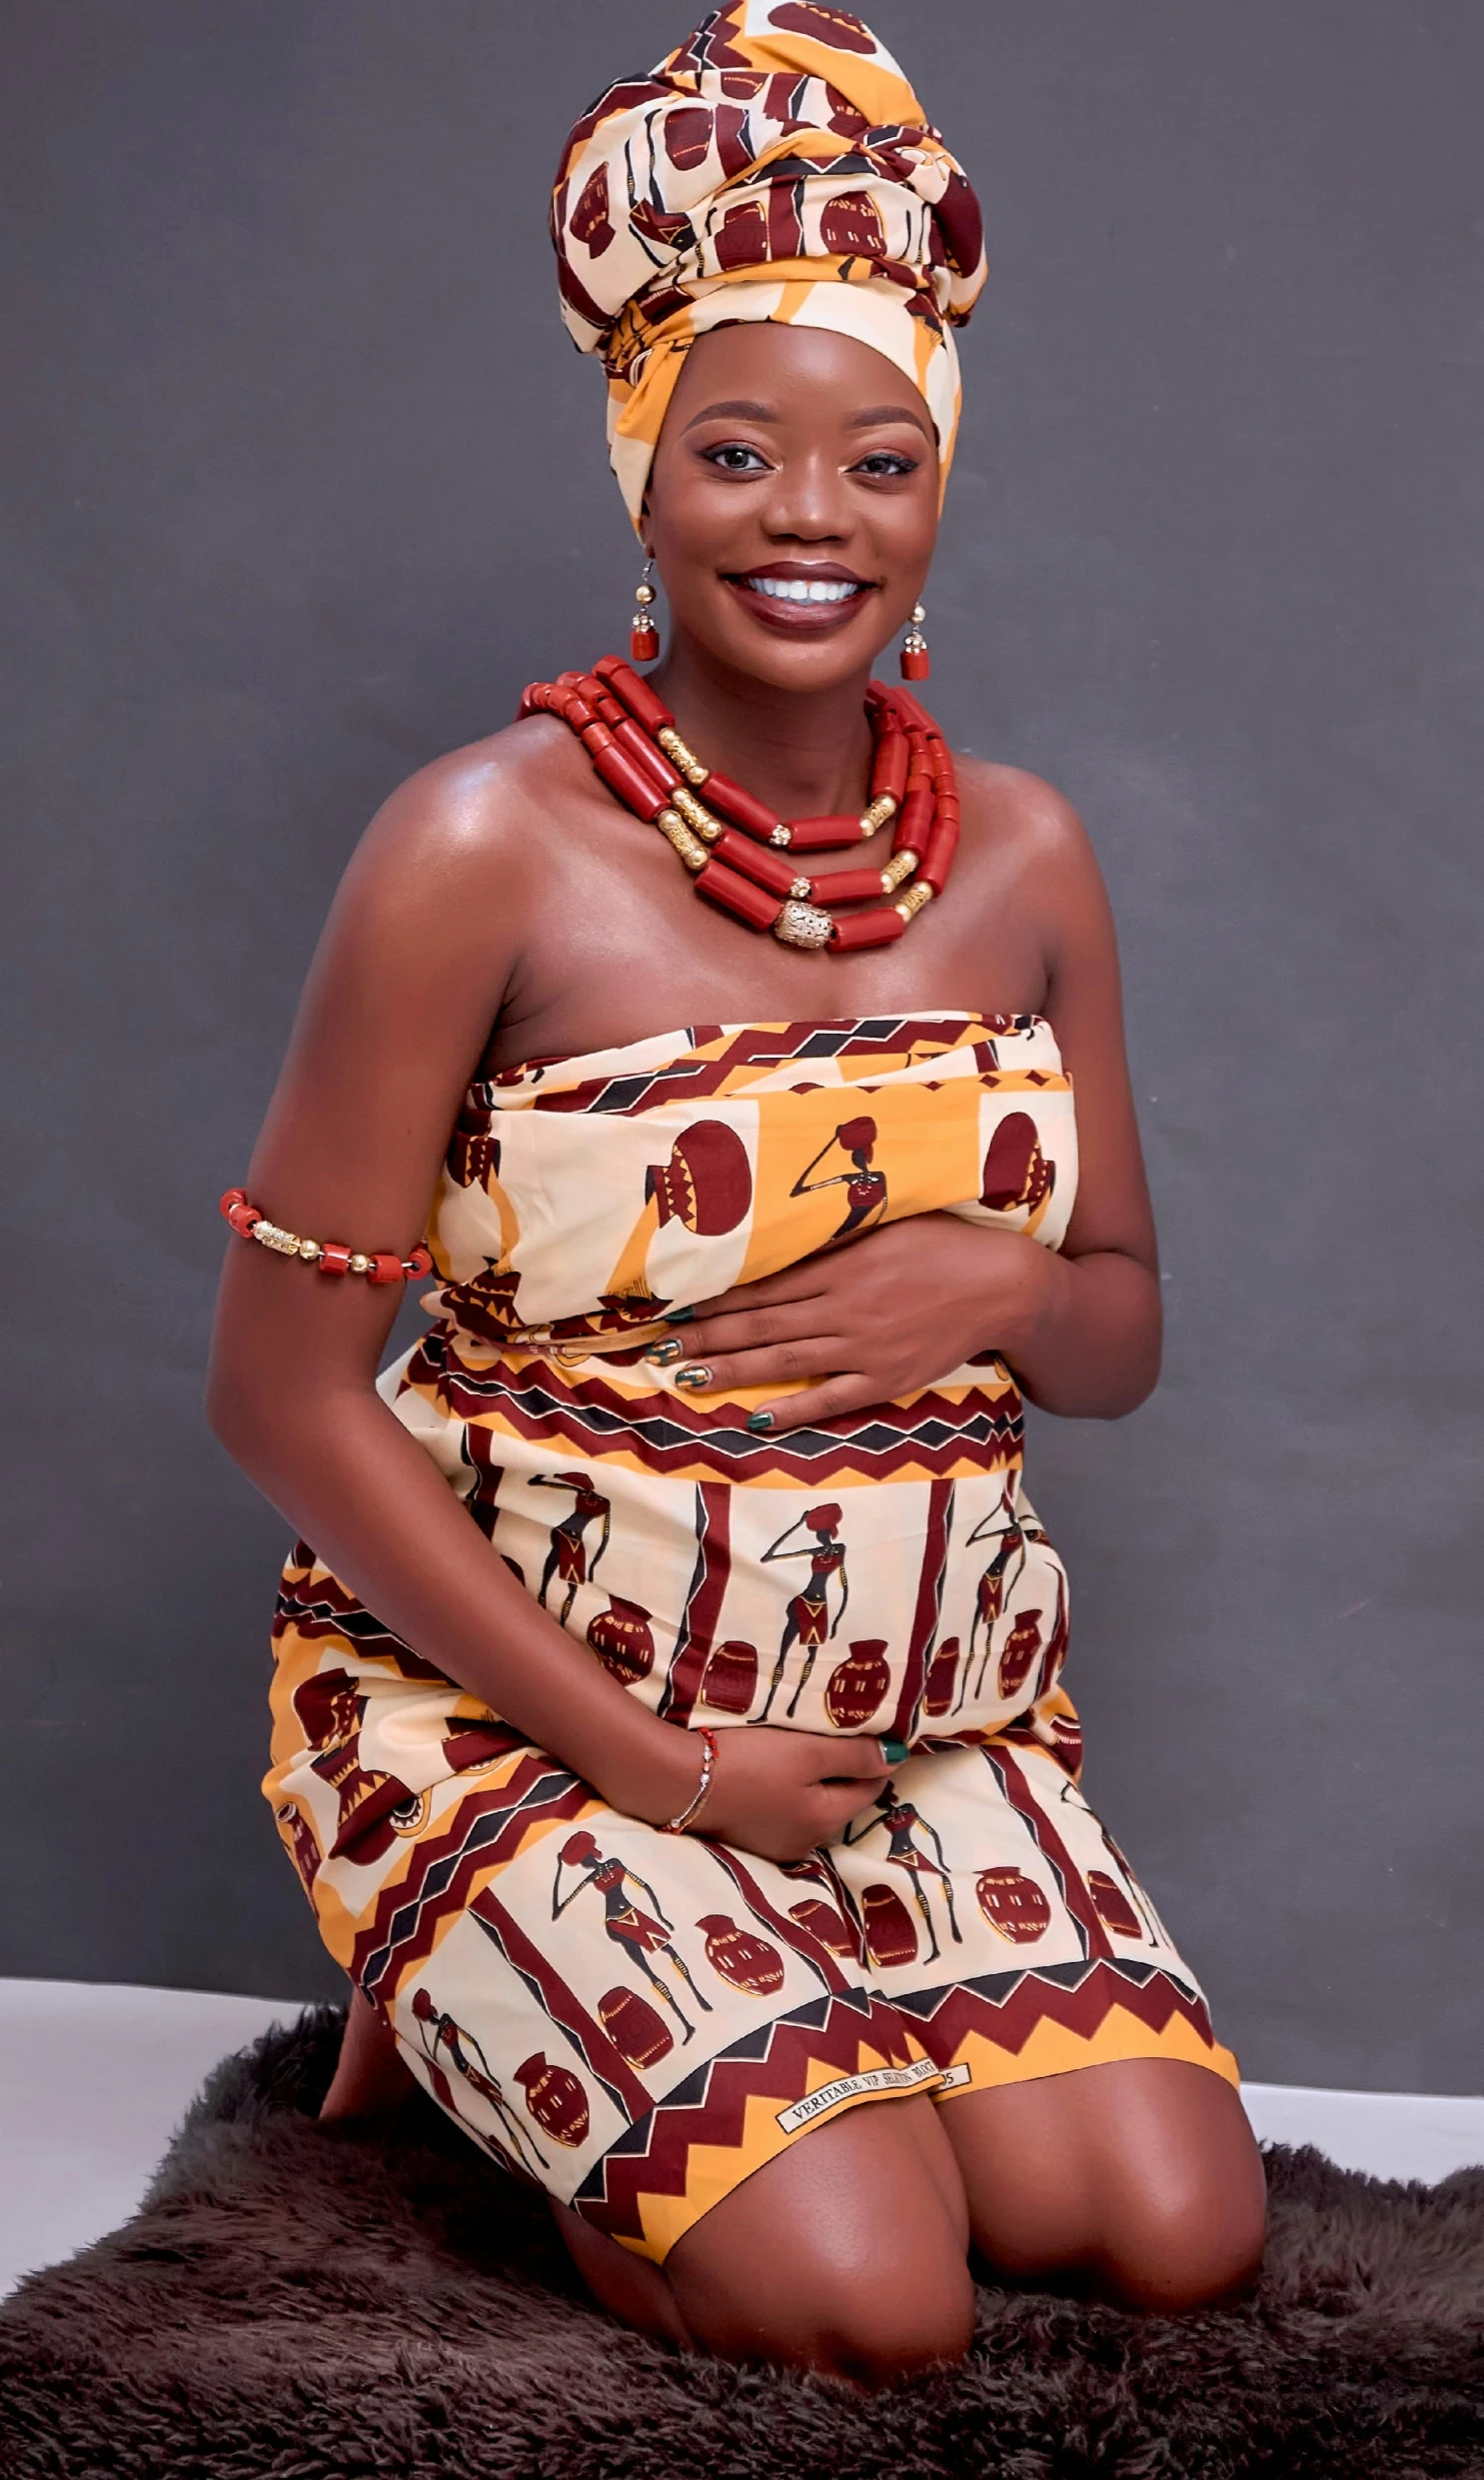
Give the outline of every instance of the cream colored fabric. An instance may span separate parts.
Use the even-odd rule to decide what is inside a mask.
[[[551,209],[565,321],[581,349],[602,355],[609,376],[611,460],[636,526],[666,411],[687,352],[699,336],[732,321],[779,321],[847,334],[870,346],[903,372],[929,406],[945,484],[958,420],[961,383],[950,329],[966,320],[986,278],[981,221],[974,193],[892,58],[856,17],[802,0],[733,0],[648,75],[615,83],[574,129],[565,149]]]

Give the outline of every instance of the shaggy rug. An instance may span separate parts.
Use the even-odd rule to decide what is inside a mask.
[[[1395,2480],[1484,2473],[1484,2170],[1460,2173],[1430,2190],[1341,2173],[1314,2151],[1271,2150],[1272,2240],[1260,2296],[1250,2304],[1166,2321],[985,2285],[973,2351],[962,2367],[873,2398],[831,2382],[675,2354],[623,2331],[584,2301],[539,2199],[495,2171],[418,2095],[392,2127],[322,2130],[312,2116],[332,2068],[341,2017],[323,2008],[222,2064],[195,2105],[135,2220],[68,2263],[32,2277],[0,2312],[0,2470],[7,2480]]]

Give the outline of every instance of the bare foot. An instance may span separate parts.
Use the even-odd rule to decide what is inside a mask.
[[[394,2036],[359,1990],[353,1990],[338,2065],[319,2115],[324,2121],[387,2114],[400,2104],[416,2080],[402,2060]]]

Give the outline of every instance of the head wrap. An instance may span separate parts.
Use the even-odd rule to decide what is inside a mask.
[[[966,320],[986,277],[981,221],[975,195],[891,57],[854,15],[807,0],[731,0],[649,74],[613,84],[568,139],[551,207],[564,319],[580,349],[602,355],[608,376],[610,458],[636,526],[667,407],[689,347],[708,330],[737,321],[771,320],[850,334],[901,369],[926,402],[936,430],[941,482],[948,472],[961,394],[950,328]]]

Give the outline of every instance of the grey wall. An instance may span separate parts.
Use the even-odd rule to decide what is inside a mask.
[[[1249,2072],[1266,2079],[1470,2090],[1479,2070],[1480,1149],[1480,185],[1484,11],[1463,0],[881,0],[874,12],[980,184],[994,274],[965,351],[969,406],[931,604],[934,706],[962,743],[1050,775],[1084,807],[1105,860],[1125,941],[1132,1048],[1168,1261],[1169,1371],[1155,1400],[1121,1428],[1035,1424],[1031,1482],[1070,1558],[1091,1787],[1199,1965]],[[403,774],[508,718],[521,682],[619,642],[636,562],[601,449],[601,381],[559,333],[543,220],[560,135],[600,85],[685,32],[685,0],[25,0],[4,12],[5,532],[4,1194],[15,1268],[5,1296],[3,1970],[305,1993],[334,1985],[259,1798],[268,1611],[283,1529],[206,1435],[198,1407],[224,1186],[241,1175],[324,906],[364,820]]]

